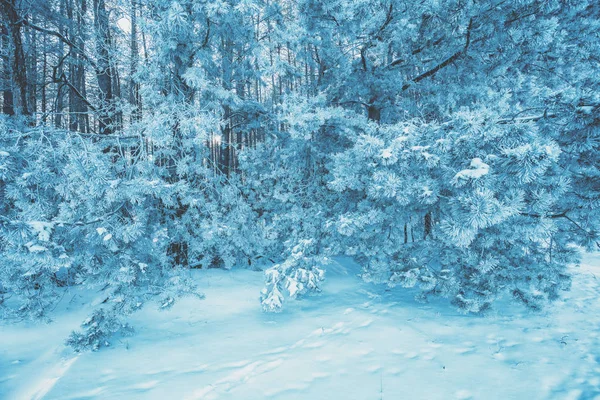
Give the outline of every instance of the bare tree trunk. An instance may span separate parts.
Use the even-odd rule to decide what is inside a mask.
[[[138,71],[139,65],[139,55],[137,31],[137,4],[136,0],[131,0],[131,26],[130,47],[131,55],[129,91],[129,100],[133,107],[131,117],[131,121],[133,122],[141,120],[142,116],[142,101],[140,91],[140,86],[135,77]]]
[[[38,50],[37,41],[37,31],[30,29],[28,33],[29,48],[28,55],[28,92],[28,102],[30,109],[31,113],[36,113],[37,109],[37,82],[38,78],[37,67],[37,54]]]
[[[228,177],[230,177],[232,160],[233,156],[232,151],[232,138],[233,134],[231,128],[232,111],[229,105],[225,104],[223,107],[223,112],[224,126],[222,130],[223,157],[221,163],[221,171]],[[224,89],[228,91],[232,89],[232,81],[233,77],[232,73],[233,55],[233,44],[230,40],[224,39],[222,41],[222,84]]]
[[[194,101],[194,89],[188,85],[184,78],[184,74],[193,64],[193,43],[183,42],[177,42],[176,52],[173,59],[174,68],[172,76],[172,85],[169,90],[177,97],[184,107],[193,105]],[[179,117],[175,117],[175,119],[172,130],[174,139],[173,143],[174,155],[168,158],[166,167],[169,174],[168,181],[175,182],[186,178],[178,175],[176,165],[177,160],[183,158],[185,150],[183,133],[180,124]],[[171,259],[174,265],[188,267],[188,243],[185,238],[173,238],[167,249],[167,254]],[[164,212],[174,219],[180,220],[188,210],[189,206],[185,204],[178,197],[176,206],[166,206]],[[192,14],[191,5],[187,5],[186,10],[188,16]]]
[[[94,16],[94,22],[96,41],[96,48],[98,57],[96,73],[100,95],[100,105],[98,119],[100,134],[110,134],[114,132],[113,118],[114,114],[113,93],[113,87],[109,49],[110,42],[108,16],[106,9],[104,0],[93,0]]]
[[[120,105],[117,101],[122,97],[121,88],[121,82],[119,73],[114,57],[111,57],[111,62],[110,73],[111,75],[113,88],[112,89],[113,96],[113,100],[111,109],[114,114],[113,121],[113,131],[118,131],[122,130],[123,126],[123,113]]]
[[[112,36],[108,23],[106,29],[107,34],[109,55],[110,74],[112,82],[112,92],[113,96],[111,109],[114,114],[113,121],[113,131],[120,131],[123,127],[123,114],[121,106],[117,101],[122,98],[120,74],[118,68],[116,58],[113,56],[112,51],[114,49]]]
[[[47,42],[47,38],[44,34],[43,38],[42,55],[43,53],[42,66],[41,103],[41,111],[43,115],[45,121],[47,110],[47,88],[44,80],[48,73],[48,57]]]
[[[19,114],[29,116],[31,112],[28,105],[26,61],[23,47],[22,34],[21,30],[23,23],[17,12],[16,5],[16,0],[0,0],[0,12],[6,17],[7,29],[12,51],[11,64],[12,79],[17,90],[16,103],[14,109],[15,114]]]
[[[63,121],[62,120],[62,114],[64,110],[64,98],[65,90],[63,90],[63,82],[57,82],[57,89],[54,110],[54,126],[57,128],[62,128]],[[55,69],[53,74],[57,76],[62,76],[64,72],[64,64],[62,61],[64,57],[64,51],[65,45],[61,40],[58,44],[59,49],[58,53],[59,65],[52,67]],[[66,6],[66,0],[61,0],[59,4],[59,13],[63,16]],[[58,27],[60,35],[66,36],[66,32],[62,23]]]
[[[2,111],[4,114],[13,115],[15,114],[13,89],[10,56],[8,30],[3,22],[0,26],[0,35],[1,47],[4,53],[2,57],[2,66],[4,79],[3,84],[3,102]]]
[[[69,129],[73,131],[86,132],[90,131],[89,127],[88,108],[84,100],[86,97],[85,66],[85,58],[83,53],[85,50],[85,42],[83,36],[83,27],[84,23],[83,16],[87,10],[86,0],[78,0],[80,4],[74,4],[73,0],[69,0],[66,5],[66,10],[68,19],[77,22],[69,26],[69,39],[78,46],[71,49],[73,53],[71,62],[69,66],[69,80],[71,84],[69,92]]]
[[[425,239],[432,233],[433,225],[432,215],[431,212],[427,212],[424,217],[424,239]]]
[[[381,112],[380,108],[374,105],[369,105],[368,108],[368,119],[375,122],[379,123],[380,121],[381,116]]]

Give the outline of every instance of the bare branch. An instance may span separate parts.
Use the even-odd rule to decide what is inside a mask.
[[[29,21],[25,19],[22,19],[22,23],[26,26],[37,31],[53,36],[57,38],[68,46],[73,49],[85,59],[95,70],[97,67],[95,61],[85,54],[85,52],[74,43],[66,37],[60,33],[55,31],[44,28],[34,24]]]
[[[544,114],[540,115],[531,116],[514,118],[507,118],[496,121],[497,124],[522,123],[531,122],[535,122],[545,118],[556,118],[558,114],[552,113],[549,114],[545,112]]]
[[[419,75],[411,80],[411,82],[407,83],[402,87],[402,91],[404,91],[410,87],[413,83],[417,83],[425,79],[434,75],[439,71],[465,55],[468,49],[471,42],[471,34],[473,18],[471,18],[468,25],[466,35],[466,40],[464,48],[458,51],[448,58],[433,68]]]

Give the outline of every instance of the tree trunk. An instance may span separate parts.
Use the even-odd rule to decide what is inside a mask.
[[[110,41],[109,32],[108,13],[107,13],[104,0],[93,0],[94,12],[94,23],[96,39],[96,48],[98,57],[96,73],[100,95],[100,105],[98,119],[100,134],[110,134],[114,132],[113,118],[114,114],[113,93],[113,85],[111,73],[111,66],[109,50]]]
[[[425,239],[431,234],[433,227],[433,223],[432,216],[431,212],[429,212],[425,214],[424,219],[424,239]]]
[[[380,121],[381,116],[381,112],[380,108],[374,105],[369,105],[368,108],[368,119],[375,122],[379,123]]]
[[[27,60],[28,58],[28,105],[32,114],[36,113],[37,109],[37,82],[38,78],[37,63],[37,31],[29,28],[28,37],[28,43],[29,41]]]
[[[129,101],[132,106],[131,121],[133,122],[140,121],[142,117],[142,101],[140,91],[140,86],[136,79],[135,75],[137,74],[139,65],[139,55],[137,31],[137,5],[136,0],[131,0],[131,19],[130,54],[131,59],[130,70],[129,95]]]
[[[85,133],[89,131],[88,107],[83,99],[86,97],[86,90],[84,56],[82,53],[85,49],[85,42],[83,39],[83,26],[84,22],[82,17],[87,10],[86,0],[77,0],[81,2],[76,5],[73,0],[69,0],[66,4],[66,10],[68,19],[75,22],[69,26],[69,37],[72,42],[76,43],[78,49],[72,48],[73,54],[69,66],[69,81],[72,86],[69,91],[69,129],[73,131],[77,131]]]
[[[14,105],[14,101],[12,80],[10,56],[8,31],[5,24],[0,24],[0,34],[1,48],[6,51],[2,59],[2,66],[4,79],[2,83],[3,87],[3,104],[2,111],[4,114],[13,115],[15,114]]]
[[[54,127],[61,129],[63,123],[62,118],[64,107],[64,96],[63,83],[57,82],[56,95],[54,106]],[[63,75],[64,71],[64,66],[62,62],[58,65],[53,67],[53,74],[56,77]],[[58,59],[62,60],[64,56],[64,51],[65,45],[61,40],[58,44]],[[59,13],[63,16],[66,6],[66,0],[61,0],[59,4]],[[61,22],[58,28],[61,35],[65,36],[66,32],[62,22]]]
[[[48,73],[48,59],[47,42],[47,38],[44,34],[43,38],[42,55],[42,74],[41,97],[41,111],[43,115],[43,122],[45,122],[47,110],[47,86],[43,81]]]
[[[20,17],[17,12],[16,5],[16,0],[2,0],[0,3],[0,11],[5,17],[12,51],[11,54],[11,64],[12,80],[17,90],[16,100],[13,94],[13,101],[14,113],[27,116],[32,115],[28,105],[26,60],[23,47],[22,34],[21,29],[23,24]],[[17,100],[16,105],[14,101]]]
[[[222,152],[223,156],[221,164],[221,171],[228,177],[230,177],[233,154],[233,146],[232,139],[233,133],[231,127],[232,110],[229,105],[225,104],[223,107],[223,112],[224,126],[222,129],[222,144],[224,148]],[[225,90],[230,91],[232,88],[233,74],[232,70],[233,58],[233,43],[227,39],[222,39],[222,85]]]

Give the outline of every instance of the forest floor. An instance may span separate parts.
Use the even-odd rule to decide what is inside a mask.
[[[193,272],[207,299],[182,299],[171,310],[159,312],[150,306],[132,316],[135,335],[116,342],[110,348],[78,355],[63,346],[65,338],[90,312],[90,301],[71,289],[66,293],[52,324],[0,323],[0,399],[13,399],[332,399],[600,399],[600,255],[587,255],[580,267],[573,267],[573,289],[540,314],[530,312],[517,305],[507,303],[484,318],[459,314],[445,301],[417,304],[410,290],[399,288],[386,291],[384,287],[365,283],[356,277],[359,268],[348,260],[339,260],[328,268],[327,277],[320,295],[287,303],[283,313],[267,314],[261,312],[258,297],[263,281],[263,273],[246,270],[210,270]]]

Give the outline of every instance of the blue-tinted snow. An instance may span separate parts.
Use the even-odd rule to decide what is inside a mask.
[[[391,290],[365,283],[355,277],[358,270],[349,260],[340,260],[329,267],[323,294],[310,299],[291,302],[282,314],[263,314],[256,296],[264,282],[261,272],[212,270],[194,272],[206,296],[206,300],[184,299],[168,311],[160,312],[148,307],[133,317],[132,323],[137,329],[135,336],[115,342],[111,348],[94,353],[75,354],[61,343],[87,313],[81,303],[91,304],[95,299],[81,296],[76,290],[66,293],[55,321],[51,324],[0,324],[0,399],[13,399],[366,399],[593,399],[600,395],[600,256],[587,256],[581,267],[575,267],[573,290],[543,313],[531,313],[516,305],[507,305],[485,317],[462,315],[443,302],[424,305],[413,302],[411,292],[400,288]]]

